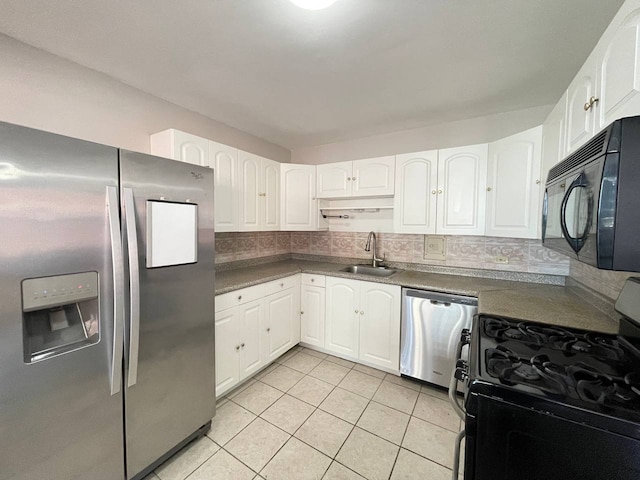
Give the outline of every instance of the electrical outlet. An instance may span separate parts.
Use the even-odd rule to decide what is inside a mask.
[[[508,264],[509,262],[509,257],[507,256],[495,256],[494,259],[494,263],[503,264]]]
[[[445,249],[445,237],[441,236],[425,235],[424,240],[424,259],[437,260],[446,260]]]

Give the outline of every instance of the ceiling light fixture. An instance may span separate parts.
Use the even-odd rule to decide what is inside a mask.
[[[309,10],[320,10],[326,8],[330,6],[336,2],[336,0],[289,0],[294,4],[299,7]]]

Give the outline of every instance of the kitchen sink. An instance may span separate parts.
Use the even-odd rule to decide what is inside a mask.
[[[373,267],[370,265],[352,265],[341,270],[341,271],[349,273],[368,275],[378,277],[389,277],[396,273],[398,270],[387,267]]]

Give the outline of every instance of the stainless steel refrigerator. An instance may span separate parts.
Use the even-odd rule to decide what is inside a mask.
[[[139,479],[189,441],[205,433],[215,412],[214,351],[214,249],[213,170],[8,124],[0,122],[0,479]]]

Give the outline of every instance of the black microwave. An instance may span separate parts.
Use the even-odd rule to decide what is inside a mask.
[[[544,197],[542,224],[542,240],[544,246],[601,269],[640,272],[640,116],[618,119],[603,130],[578,150],[549,170]]]

